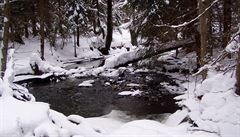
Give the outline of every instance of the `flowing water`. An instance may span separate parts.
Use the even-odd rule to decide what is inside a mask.
[[[100,76],[96,77],[92,76],[80,78],[68,78],[59,82],[54,81],[50,82],[41,80],[41,82],[37,81],[32,82],[28,84],[28,88],[31,93],[35,96],[37,101],[41,101],[46,102],[50,104],[51,108],[61,112],[65,114],[65,115],[76,114],[86,117],[92,117],[101,116],[109,113],[113,110],[117,110],[124,111],[130,115],[141,116],[151,114],[172,113],[176,111],[178,107],[175,103],[174,96],[175,98],[176,94],[172,94],[165,88],[159,83],[164,82],[169,83],[174,86],[178,87],[178,86],[171,77],[162,73],[159,73],[159,71],[148,71],[132,72],[127,70],[122,72],[119,76],[113,77]],[[131,96],[122,96],[118,95],[119,92],[126,91],[132,91],[137,90],[143,91],[141,95]],[[93,87],[80,87],[77,85],[86,80],[94,80]],[[139,84],[140,85],[130,86],[127,85],[131,83]],[[93,62],[96,64],[96,61]]]
[[[142,72],[134,73],[124,72],[121,76],[117,77],[112,77],[110,78],[101,76],[97,77],[91,77],[67,79],[59,82],[43,83],[33,83],[29,85],[29,91],[35,96],[37,101],[41,101],[46,102],[50,104],[52,109],[54,109],[63,113],[66,115],[73,114],[78,114],[85,117],[90,117],[99,116],[107,114],[113,110],[119,110],[128,112],[129,114],[138,115],[156,114],[165,113],[172,113],[178,108],[173,99],[176,95],[175,94],[171,94],[163,87],[158,83],[165,81],[175,84],[169,77],[163,74],[154,72]],[[117,94],[122,91],[138,90],[144,91],[142,95],[130,96],[121,96]],[[79,87],[78,84],[86,80],[91,80],[95,80],[92,87]],[[126,85],[130,83],[137,83],[141,86],[134,87],[130,87]],[[105,85],[106,82],[110,83],[110,85]]]

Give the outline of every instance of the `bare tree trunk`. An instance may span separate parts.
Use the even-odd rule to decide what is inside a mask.
[[[77,57],[76,46],[76,40],[75,35],[75,31],[73,32],[74,42],[74,57]]]
[[[37,36],[36,22],[36,17],[33,16],[31,20],[32,24],[32,32],[33,36]]]
[[[138,35],[135,31],[135,30],[130,29],[131,40],[131,44],[134,46],[137,46],[138,44],[138,43],[137,39]]]
[[[27,17],[25,17],[24,28],[25,33],[25,37],[28,38],[29,37],[28,26],[28,21]]]
[[[231,0],[224,0],[224,12],[223,10],[224,14],[223,12],[224,16],[223,23],[223,28],[224,30],[223,29],[224,34],[223,38],[224,48],[227,46],[228,42],[230,39],[231,23]]]
[[[80,47],[80,29],[78,25],[77,27],[77,33],[76,31],[77,35],[76,33],[77,41],[77,46]]]
[[[236,74],[236,80],[237,78],[236,85],[236,92],[234,92],[238,95],[240,95],[240,50],[238,53],[237,65]]]
[[[139,34],[138,29],[139,28],[135,28],[135,24],[137,27],[136,15],[137,14],[132,11],[133,13],[131,17],[132,19],[132,23],[130,27],[130,31],[129,29],[131,38],[131,44],[135,46],[139,45],[138,44],[138,39],[137,41],[138,37],[138,32]]]
[[[100,34],[101,33],[104,40],[105,36],[105,33],[103,27],[102,28],[100,18],[100,14],[99,7],[100,9],[99,4],[99,0],[95,0],[94,2],[93,0],[93,3],[96,2],[96,6],[97,12],[96,19],[94,19],[93,24],[93,30],[95,34]],[[99,29],[98,30],[95,28],[99,27]]]
[[[109,51],[112,41],[113,25],[112,20],[112,0],[107,0],[107,33],[105,45],[105,49],[104,47],[101,52],[106,55],[109,54]]]
[[[9,0],[5,0],[4,11],[4,15],[6,19],[6,22],[4,22],[3,37],[3,46],[1,50],[2,50],[1,53],[2,51],[1,67],[1,74],[0,76],[3,77],[4,75],[5,69],[6,71],[7,57],[8,48],[9,36],[10,20],[10,5]]]
[[[31,9],[33,13],[32,17],[31,15],[31,20],[32,34],[33,36],[37,36],[37,29],[36,26],[37,28],[36,23],[36,12],[35,14],[36,8],[34,3],[36,2],[32,1],[31,5],[32,5]]]
[[[213,56],[213,45],[214,47],[213,43],[213,39],[212,34],[213,34],[212,30],[212,26],[213,18],[212,9],[209,9],[209,11],[207,15],[208,17],[207,25],[208,27],[208,35],[207,33],[208,37],[208,43],[207,47],[208,45],[207,49],[208,49],[207,53],[211,56]],[[208,3],[208,5],[213,1],[211,0],[209,0]]]
[[[208,29],[207,24],[207,13],[204,13],[200,18],[200,35],[201,47],[200,52],[201,50],[200,55],[200,63],[201,67],[205,65],[206,64],[206,60],[207,46],[207,27]],[[204,3],[202,0],[198,0],[199,12],[199,14],[203,13],[204,11],[207,7],[205,0]],[[202,76],[204,80],[207,76],[207,72],[203,72]]]
[[[44,21],[45,23],[44,10],[45,9],[44,6],[45,8],[44,2],[45,4],[45,0],[39,0],[39,4],[38,6],[39,10],[40,22],[40,38],[41,36],[40,40],[41,38],[40,42],[41,40],[40,49],[41,55],[41,59],[44,60],[44,44],[45,34],[44,27],[45,29]]]

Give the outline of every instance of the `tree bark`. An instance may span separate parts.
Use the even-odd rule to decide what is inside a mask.
[[[45,7],[44,9],[45,5],[45,0],[39,0],[39,8],[38,6],[39,10],[40,22],[40,42],[41,40],[40,44],[41,43],[40,45],[41,59],[44,60],[44,46],[45,32],[44,30],[45,26],[44,21],[45,23],[44,11]]]
[[[200,60],[201,54],[201,39],[200,41],[201,37],[200,39],[200,34],[197,30],[197,29],[194,28],[193,30],[194,32],[194,37],[196,41],[196,44],[194,48],[193,48],[197,56],[196,57],[196,62],[197,68],[198,70],[201,66],[200,63],[201,65],[200,61],[201,59]]]
[[[224,13],[223,26],[223,32],[224,30],[223,34],[224,32],[223,39],[224,48],[227,46],[228,42],[230,39],[231,23],[231,0],[224,0],[224,9],[223,13],[224,11],[223,15]]]
[[[107,33],[105,45],[105,48],[102,49],[102,53],[105,55],[108,55],[109,53],[109,51],[112,41],[113,25],[112,20],[112,0],[107,0]]]
[[[25,33],[25,37],[28,38],[29,37],[28,26],[28,20],[25,16],[24,29]]]
[[[207,25],[208,27],[208,35],[207,33],[208,37],[207,35],[208,39],[208,45],[207,49],[208,49],[207,53],[211,56],[213,56],[213,45],[214,47],[213,43],[213,39],[212,34],[213,34],[212,30],[213,22],[213,18],[212,9],[209,9],[209,11],[207,15],[208,17]],[[211,0],[209,0],[208,3],[208,5],[213,1]]]
[[[36,19],[36,12],[35,14],[36,8],[33,1],[32,2],[32,9],[33,15],[31,16],[32,30],[32,34],[33,36],[37,36],[37,32]]]
[[[138,43],[137,39],[138,35],[134,30],[130,29],[131,40],[131,44],[134,46],[137,46],[138,44]]]
[[[75,34],[75,30],[73,33],[74,41],[74,57],[77,57],[76,46]]]
[[[4,75],[5,69],[6,71],[7,57],[8,48],[9,36],[10,20],[10,5],[9,0],[5,0],[4,11],[4,17],[6,18],[6,22],[4,22],[3,37],[3,46],[1,50],[2,50],[1,53],[2,51],[1,67],[1,72],[0,76],[3,77]]]
[[[77,41],[77,46],[80,47],[80,29],[78,25],[77,27],[77,33],[76,31],[77,35],[76,33]]]
[[[207,27],[208,29],[207,24],[207,12],[203,14],[200,18],[200,40],[201,44],[200,53],[200,64],[202,68],[206,63],[206,59],[207,47]],[[207,5],[205,1],[203,2],[202,0],[198,0],[199,12],[199,14],[203,13],[207,7]],[[204,72],[202,75],[202,76],[204,80],[207,76],[207,72]]]
[[[237,63],[236,76],[236,81],[237,79],[236,84],[236,89],[235,93],[240,96],[240,51],[238,51],[238,56]]]
[[[93,19],[93,30],[95,34],[98,34],[96,35],[102,34],[102,38],[104,39],[105,37],[105,33],[103,27],[101,25],[100,17],[100,13],[99,9],[100,11],[99,7],[100,9],[99,4],[99,0],[95,0],[94,2],[93,0],[93,3],[96,2],[96,7],[95,7],[97,11],[97,14],[95,18],[97,19]],[[98,26],[99,28],[97,31]]]
[[[32,19],[31,23],[32,21],[32,32],[33,36],[37,36],[36,22],[36,18],[34,17],[32,17],[31,21]]]

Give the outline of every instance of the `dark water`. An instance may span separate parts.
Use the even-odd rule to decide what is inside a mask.
[[[103,116],[101,115],[107,114],[113,110],[119,110],[126,111],[130,114],[140,116],[150,114],[170,113],[175,112],[178,107],[173,99],[176,95],[168,93],[168,90],[163,87],[158,83],[163,82],[167,82],[173,85],[178,85],[168,76],[160,73],[154,72],[145,72],[131,73],[127,71],[121,73],[120,76],[110,78],[101,76],[95,77],[91,76],[91,77],[67,79],[59,82],[43,83],[35,83],[29,84],[29,91],[35,96],[37,101],[41,101],[49,103],[51,106],[51,108],[61,112],[65,114],[65,115],[76,114],[86,117]],[[118,93],[122,91],[136,90],[137,89],[145,92],[140,96],[138,95],[133,97],[131,96],[119,96]],[[95,80],[92,87],[79,87],[78,85],[83,81],[91,79]],[[135,83],[142,85],[139,87],[129,87],[126,85],[130,83]],[[105,82],[109,82],[111,85],[105,85]]]

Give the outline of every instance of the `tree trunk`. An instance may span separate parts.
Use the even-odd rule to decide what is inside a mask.
[[[74,57],[77,57],[76,46],[75,34],[75,30],[73,33],[74,41]]]
[[[224,13],[223,26],[223,32],[224,30],[223,34],[224,32],[223,40],[224,48],[227,46],[228,42],[230,39],[231,23],[231,0],[224,0],[224,9],[223,13],[224,11],[223,15]]]
[[[131,44],[134,46],[137,46],[138,44],[137,38],[138,36],[136,32],[134,30],[130,29],[131,40]]]
[[[45,23],[44,10],[45,9],[44,6],[45,8],[44,2],[45,4],[45,0],[39,0],[39,7],[38,5],[39,10],[40,22],[40,38],[41,36],[40,40],[41,38],[40,42],[41,40],[40,44],[41,43],[40,45],[41,59],[44,60],[44,44],[45,34],[44,27],[45,29],[44,21]]]
[[[208,37],[208,45],[207,49],[208,49],[207,53],[211,56],[213,56],[213,45],[214,47],[213,43],[213,39],[212,34],[213,34],[212,30],[213,22],[213,18],[212,9],[209,9],[209,11],[207,15],[208,16],[208,20],[207,24],[208,28],[208,35],[207,33]],[[208,5],[213,1],[211,0],[209,0],[208,3]]]
[[[80,29],[78,25],[77,27],[77,35],[76,33],[77,41],[77,46],[80,47]]]
[[[104,39],[105,37],[105,33],[103,27],[102,28],[100,18],[100,14],[99,7],[100,9],[99,4],[99,0],[95,0],[94,2],[93,0],[93,4],[95,1],[96,3],[97,14],[95,18],[97,18],[92,20],[94,20],[93,23],[93,29],[94,33],[98,35],[98,34],[102,34],[102,38]],[[99,27],[98,31],[96,28],[98,28]]]
[[[204,13],[200,18],[200,40],[201,44],[200,53],[200,64],[202,68],[206,63],[206,59],[207,47],[207,27],[208,29],[207,24],[207,13]],[[198,0],[199,12],[199,14],[203,13],[207,7],[207,6],[206,2],[201,1],[203,0]],[[207,76],[207,72],[204,72],[202,75],[202,76],[204,80]]]
[[[107,33],[105,45],[105,49],[104,47],[101,52],[106,55],[109,54],[109,51],[112,41],[113,25],[112,20],[112,0],[107,0]]]
[[[0,76],[3,77],[4,75],[5,69],[6,71],[7,57],[8,48],[9,36],[10,20],[10,5],[9,0],[5,0],[4,11],[4,15],[6,19],[6,22],[4,22],[3,37],[3,46],[1,50],[2,54],[1,65],[0,63],[1,67],[1,74]]]
[[[139,31],[137,27],[136,29],[137,24],[136,13],[133,12],[135,11],[130,11],[133,13],[131,17],[132,21],[132,23],[130,27],[130,31],[129,29],[131,38],[131,43],[133,46],[137,46],[138,44],[138,40],[137,42],[138,36]]]
[[[201,62],[200,64],[201,60],[201,44],[200,35],[198,31],[196,35],[195,33],[196,44],[195,51],[197,56],[196,61],[197,68],[198,70],[201,66]]]
[[[31,20],[33,21],[31,21],[32,23],[32,32],[33,36],[37,36],[36,22],[36,17],[33,16]]]
[[[28,26],[28,19],[25,17],[24,29],[25,33],[25,37],[28,38],[29,37]]]
[[[36,26],[37,28],[36,23],[36,12],[35,14],[36,8],[33,1],[32,0],[32,4],[30,5],[32,5],[32,9],[33,15],[32,14],[31,19],[32,27],[31,25],[32,29],[32,34],[33,36],[37,36],[37,30]]]
[[[237,79],[236,84],[236,92],[234,92],[238,95],[240,95],[240,50],[238,53],[237,65],[236,76],[236,81]]]

